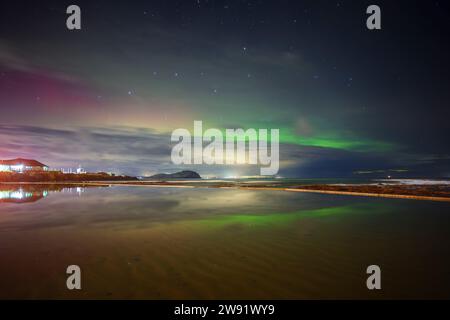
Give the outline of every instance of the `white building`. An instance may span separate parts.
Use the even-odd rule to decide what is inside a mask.
[[[0,172],[12,172],[21,173],[29,171],[48,171],[49,167],[35,160],[16,158],[18,159],[6,160],[0,160]]]

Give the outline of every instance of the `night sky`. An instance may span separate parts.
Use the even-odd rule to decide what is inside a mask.
[[[193,168],[203,175],[218,176],[253,175],[259,173],[259,166],[174,166],[170,159],[170,133],[177,128],[192,128],[194,120],[203,120],[205,127],[226,128],[280,128],[280,175],[284,177],[442,177],[450,177],[449,119],[450,87],[450,5],[448,1],[216,1],[212,0],[148,1],[16,1],[0,2],[0,159],[21,157],[34,158],[55,168],[83,166],[90,171],[102,170],[135,175],[143,175]],[[69,31],[66,27],[66,7],[71,4],[80,5],[82,12],[82,31]],[[366,7],[377,3],[382,9],[382,30],[369,31],[366,27]]]

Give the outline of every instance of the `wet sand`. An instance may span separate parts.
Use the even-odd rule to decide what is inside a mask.
[[[392,250],[391,244],[384,241],[378,243],[375,239],[351,230],[335,230],[335,226],[309,221],[293,224],[293,228],[257,228],[249,226],[230,226],[216,233],[188,223],[180,223],[137,230],[73,230],[66,228],[30,235],[11,235],[1,237],[14,243],[15,252],[2,257],[0,272],[9,276],[2,279],[0,298],[29,298],[174,299],[304,299],[327,298],[448,298],[448,292],[440,281],[439,272],[443,276],[443,265],[433,268],[433,262],[426,259],[431,254],[426,252],[427,247],[417,241],[408,242],[399,236],[395,245],[400,250]],[[383,267],[383,292],[369,292],[365,286],[365,267],[375,262]],[[71,264],[78,264],[82,268],[83,290],[74,292],[66,290],[64,268]],[[410,257],[422,257],[411,265]]]

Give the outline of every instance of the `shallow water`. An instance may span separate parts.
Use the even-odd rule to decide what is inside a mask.
[[[295,193],[276,191],[193,188],[170,188],[117,186],[105,188],[18,187],[2,186],[0,192],[0,298],[106,298],[209,299],[380,298],[450,298],[450,249],[450,203]],[[366,267],[373,264],[380,265],[382,272],[382,291],[369,291],[366,287]],[[66,290],[66,267],[73,264],[80,265],[82,272],[82,291]]]

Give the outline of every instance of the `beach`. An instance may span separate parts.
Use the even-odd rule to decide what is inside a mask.
[[[228,189],[280,191],[329,194],[368,197],[378,197],[404,199],[450,202],[450,183],[443,181],[418,180],[410,180],[390,181],[375,183],[359,183],[347,184],[343,183],[337,184],[300,184],[296,181],[270,180],[234,180],[230,181],[224,180],[166,180],[144,181],[135,180],[131,181],[100,181],[36,182],[15,182],[1,183],[6,186],[24,186],[30,188],[37,185],[62,187],[66,186],[73,187],[79,186],[84,187],[93,186],[113,186],[159,187],[176,188],[217,188]]]
[[[448,270],[450,263],[447,253],[450,222],[447,203],[443,202],[364,197],[341,195],[220,187],[196,187],[176,182],[168,187],[143,183],[141,187],[111,184],[66,185],[59,187],[43,184],[2,186],[4,196],[7,188],[15,190],[10,196],[22,201],[0,202],[0,281],[0,298],[50,299],[260,299],[345,298],[368,299],[391,298],[440,298],[448,296]],[[383,290],[379,292],[368,291],[365,285],[367,265],[379,264],[383,271]],[[66,267],[72,264],[80,265],[83,276],[83,291],[69,291],[65,287]],[[37,200],[32,198],[37,192],[42,196]],[[27,203],[27,196],[34,200]]]

